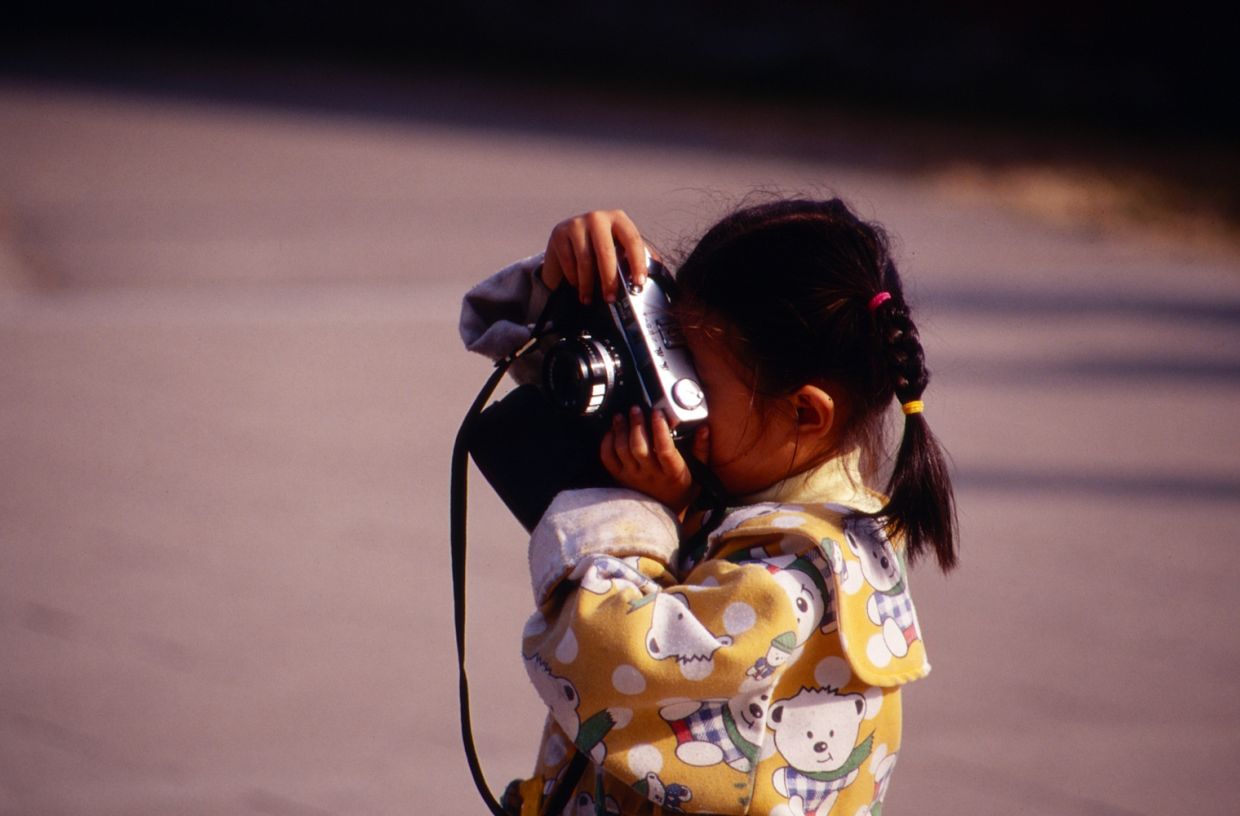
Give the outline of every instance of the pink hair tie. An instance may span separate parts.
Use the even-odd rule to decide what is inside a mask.
[[[874,296],[868,303],[868,311],[873,312],[881,305],[892,298],[892,295],[886,291],[881,291]]]

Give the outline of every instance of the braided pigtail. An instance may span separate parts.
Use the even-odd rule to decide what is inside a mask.
[[[921,399],[930,377],[919,336],[901,296],[885,298],[873,311],[883,351],[883,364],[905,415],[902,438],[887,488],[888,502],[880,514],[888,519],[889,534],[903,534],[910,563],[932,547],[942,571],[950,570],[956,563],[956,515],[953,491],[944,451],[925,420]]]

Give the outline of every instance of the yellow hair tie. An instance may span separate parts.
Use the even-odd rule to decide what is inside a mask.
[[[924,410],[924,402],[920,400],[913,400],[902,404],[901,408],[905,415],[910,415],[920,413]]]

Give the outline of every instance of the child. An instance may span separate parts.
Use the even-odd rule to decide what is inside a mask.
[[[921,347],[881,230],[858,219],[839,201],[781,200],[739,210],[712,227],[680,267],[676,307],[707,398],[709,421],[691,439],[692,454],[708,464],[730,496],[730,508],[697,553],[681,552],[683,534],[701,523],[691,510],[697,489],[660,413],[645,418],[639,408],[617,416],[599,451],[602,463],[622,487],[567,491],[557,497],[532,533],[529,556],[537,609],[525,627],[523,649],[527,672],[550,711],[534,776],[509,787],[504,804],[519,814],[878,814],[900,748],[901,686],[926,674],[929,665],[907,586],[906,563],[932,550],[944,571],[955,564],[954,508],[943,455],[924,421],[921,396],[928,379]],[[645,244],[624,212],[579,215],[554,227],[546,253],[511,266],[467,295],[461,330],[471,348],[499,357],[522,343],[550,288],[573,285],[582,301],[614,297],[617,246],[629,258],[644,258]],[[862,471],[881,457],[884,419],[894,397],[904,411],[902,440],[884,496],[863,486]]]

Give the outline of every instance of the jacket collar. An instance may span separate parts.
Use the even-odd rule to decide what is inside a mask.
[[[761,491],[740,498],[743,504],[766,502],[793,503],[835,503],[866,512],[875,512],[884,505],[881,496],[865,486],[860,473],[860,452],[858,448],[829,459],[810,469],[782,480]]]

